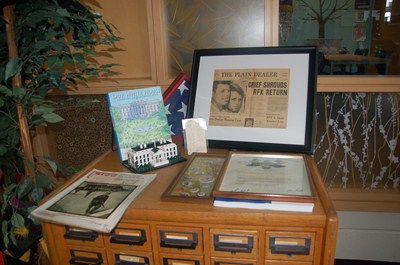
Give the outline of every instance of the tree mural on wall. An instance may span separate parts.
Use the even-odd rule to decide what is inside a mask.
[[[351,1],[349,0],[297,0],[300,6],[305,7],[308,11],[304,20],[311,21],[317,21],[319,28],[318,34],[318,38],[323,39],[325,38],[325,26],[328,21],[334,21],[340,19],[342,15],[340,14],[342,10],[343,11],[348,10],[351,6]]]

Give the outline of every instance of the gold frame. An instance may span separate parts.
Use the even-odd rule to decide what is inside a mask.
[[[197,202],[212,203],[213,199],[212,193],[216,183],[217,183],[226,158],[226,154],[193,153],[182,170],[178,174],[165,191],[161,197],[161,200],[167,201],[184,202]],[[206,161],[198,161],[202,158],[206,159]],[[206,172],[201,169],[211,170]],[[212,163],[206,165],[200,163]],[[205,168],[198,168],[203,167]]]
[[[316,201],[316,194],[307,160],[305,154],[281,153],[245,152],[236,152],[232,151],[227,158],[219,179],[215,187],[213,194],[214,198],[227,198],[249,200],[259,200],[312,203]],[[304,175],[303,180],[295,173],[299,171],[299,167],[303,167]],[[264,192],[256,191],[260,187],[273,190],[273,192],[268,191]],[[302,164],[294,164],[292,159],[302,160]],[[287,172],[287,175],[281,177],[275,174],[282,174]],[[249,180],[248,185],[244,181]],[[255,190],[251,190],[253,185]],[[260,178],[260,172],[263,174]]]

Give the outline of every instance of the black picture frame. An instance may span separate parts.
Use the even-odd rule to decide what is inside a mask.
[[[317,56],[318,52],[316,46],[296,46],[294,47],[265,47],[206,49],[195,50],[193,58],[191,89],[189,97],[188,112],[187,118],[204,118],[207,123],[207,140],[209,148],[220,148],[238,150],[248,150],[278,152],[312,153],[312,147],[317,71]],[[243,113],[227,113],[222,110],[217,114],[213,106],[213,83],[220,81],[228,81],[241,84],[244,95],[241,105]],[[256,126],[252,127],[245,127],[244,120],[251,119]],[[261,113],[246,118],[248,110]],[[237,117],[241,125],[234,122],[228,124]],[[282,108],[283,105],[286,110],[274,111],[274,108]]]

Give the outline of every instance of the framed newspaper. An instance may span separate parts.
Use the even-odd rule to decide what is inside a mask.
[[[314,203],[316,199],[315,191],[306,159],[304,154],[265,153],[261,152],[243,152],[237,151],[230,153],[226,160],[223,170],[213,192],[214,198],[231,198],[239,200],[262,200],[290,202]]]
[[[299,47],[270,47],[213,49],[195,50],[192,71],[192,79],[188,110],[188,118],[204,118],[207,123],[207,138],[209,147],[233,149],[312,153],[312,135],[316,77],[317,48],[313,46],[301,46]]]

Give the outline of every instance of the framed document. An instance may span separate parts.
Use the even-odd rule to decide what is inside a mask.
[[[232,149],[306,153],[312,153],[312,133],[316,78],[317,47],[311,46],[299,47],[272,47],[215,49],[195,50],[192,73],[191,91],[189,97],[188,118],[204,118],[207,123],[207,139],[210,147]]]
[[[309,169],[304,154],[289,154],[261,153],[231,152],[227,159],[220,177],[213,193],[214,197],[262,200],[270,200],[294,202],[314,202],[316,198],[310,175]]]
[[[219,154],[193,153],[189,160],[161,197],[162,200],[170,201],[191,202],[195,201],[200,202],[212,203],[212,192],[218,179],[221,170],[226,159],[226,155]]]

